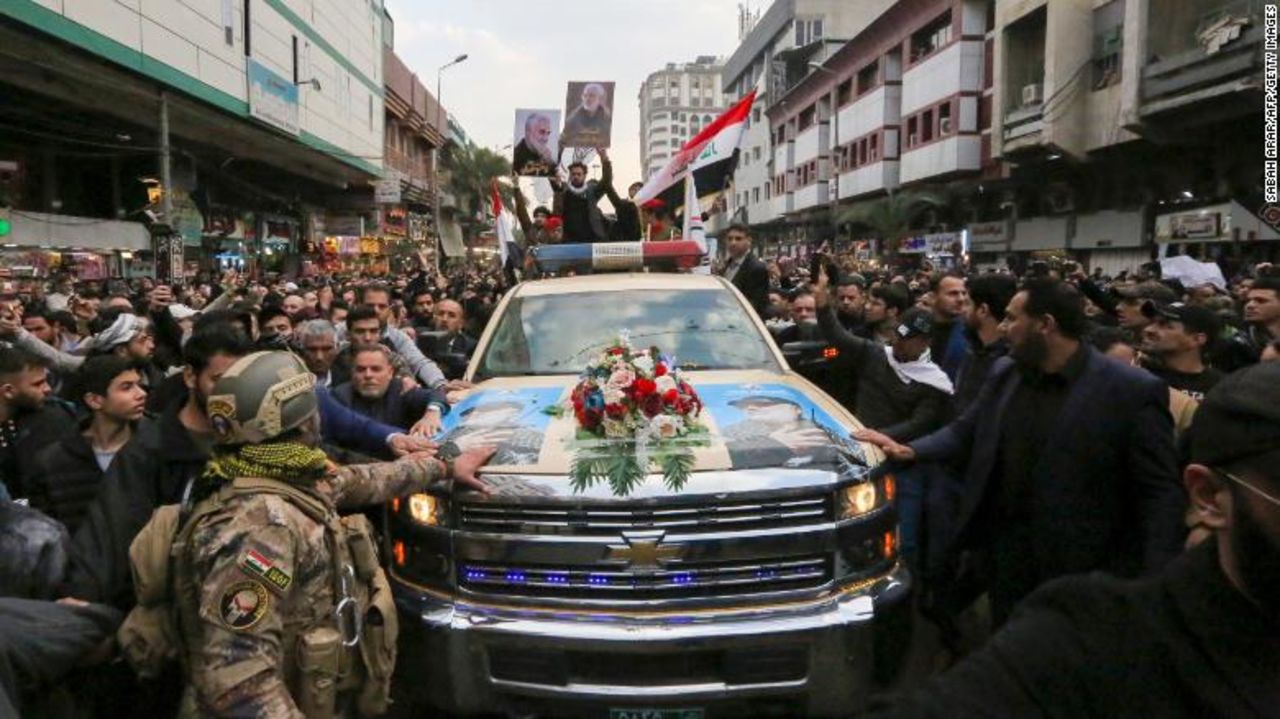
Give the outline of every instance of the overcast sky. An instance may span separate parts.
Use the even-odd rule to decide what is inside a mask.
[[[671,62],[689,62],[699,55],[729,56],[737,44],[737,0],[555,0],[539,3],[506,0],[384,0],[395,24],[395,51],[434,94],[438,67],[464,52],[470,59],[444,72],[443,102],[476,144],[498,150],[512,142],[515,107],[564,108],[566,83],[572,80],[611,80],[617,82],[611,154],[619,189],[640,178],[638,90],[647,75]],[[766,4],[755,0],[752,7]]]

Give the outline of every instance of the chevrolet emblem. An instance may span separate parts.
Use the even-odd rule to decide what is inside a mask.
[[[676,544],[663,544],[664,531],[654,532],[624,532],[622,538],[626,545],[610,545],[604,561],[627,564],[628,568],[641,569],[658,569],[670,562],[680,561],[684,554],[684,545]]]

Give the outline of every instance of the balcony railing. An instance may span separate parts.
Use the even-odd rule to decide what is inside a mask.
[[[1261,71],[1260,55],[1257,51],[1263,37],[1262,4],[1259,0],[1237,0],[1223,3],[1200,15],[1195,23],[1178,23],[1164,31],[1176,34],[1172,37],[1159,38],[1162,42],[1152,42],[1153,46],[1166,48],[1165,54],[1153,53],[1155,57],[1143,69],[1142,98],[1144,103],[1159,103],[1198,91],[1206,90]],[[1160,9],[1153,4],[1151,11],[1154,15]]]

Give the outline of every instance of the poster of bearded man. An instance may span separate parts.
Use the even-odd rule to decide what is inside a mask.
[[[569,82],[568,86],[564,129],[561,134],[561,144],[566,147],[593,148],[610,148],[612,116],[615,82]]]
[[[559,141],[559,130],[561,111],[557,109],[517,109],[515,115],[513,170],[517,175],[539,177],[550,177],[555,176],[560,154]]]

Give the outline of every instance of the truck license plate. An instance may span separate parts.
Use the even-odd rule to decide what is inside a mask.
[[[662,709],[652,708],[612,708],[610,712],[610,719],[704,719],[704,710],[699,708]]]

